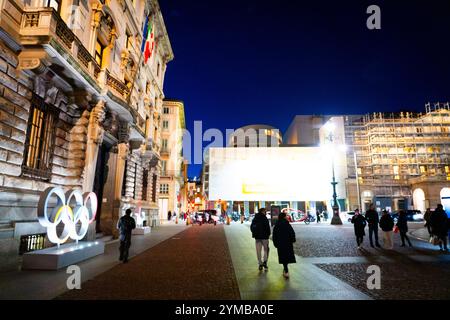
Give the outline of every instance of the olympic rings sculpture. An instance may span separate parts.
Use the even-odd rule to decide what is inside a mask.
[[[84,238],[88,230],[89,224],[95,220],[98,204],[97,195],[93,192],[89,192],[82,194],[80,190],[71,190],[65,193],[61,187],[48,187],[42,194],[39,200],[38,207],[38,218],[41,225],[47,228],[47,233],[49,241],[58,245],[66,242],[69,238],[77,241]],[[52,196],[56,196],[57,200],[56,206],[50,206],[49,202]],[[63,231],[58,235],[57,226],[63,223]],[[74,208],[70,207],[73,202]]]

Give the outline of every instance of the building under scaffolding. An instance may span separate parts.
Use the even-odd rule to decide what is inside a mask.
[[[444,188],[446,192],[450,186],[450,112],[449,103],[426,104],[425,113],[402,112],[398,113],[375,113],[362,116],[344,116],[345,142],[348,147],[347,152],[348,178],[346,182],[349,205],[349,210],[361,206],[364,210],[369,203],[375,203],[377,207],[383,209],[387,207],[393,210],[414,208],[423,211],[429,207],[434,207],[442,200]]]

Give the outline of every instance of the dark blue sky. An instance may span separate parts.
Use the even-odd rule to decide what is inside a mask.
[[[419,1],[394,0],[388,1],[360,1],[226,0],[159,0],[176,59],[168,65],[165,83],[165,96],[185,101],[186,127],[193,131],[193,121],[203,120],[203,128],[234,129],[251,123],[264,123],[277,127],[284,133],[295,114],[357,114],[378,111],[414,110],[423,111],[425,102],[448,101],[450,85],[450,1],[441,0]],[[382,29],[373,31],[366,28],[366,8],[372,4],[380,5]],[[198,175],[201,165],[188,168],[190,176]]]

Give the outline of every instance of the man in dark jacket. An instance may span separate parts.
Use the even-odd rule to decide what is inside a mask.
[[[258,213],[257,213],[252,221],[251,226],[252,237],[255,238],[255,242],[258,262],[259,264],[259,270],[263,270],[263,266],[267,270],[268,268],[267,263],[269,251],[269,238],[271,233],[269,221],[266,215],[266,209],[261,207]],[[262,247],[264,250],[264,261],[261,260],[261,253]]]
[[[440,241],[439,243],[440,251],[448,251],[447,245],[448,219],[447,215],[443,208],[442,204],[438,204],[434,212],[432,212],[430,219],[431,226],[431,230],[433,235],[438,237]]]
[[[383,210],[382,216],[381,216],[379,224],[381,229],[382,229],[384,237],[383,236],[384,242],[384,248],[392,250],[393,248],[393,244],[392,233],[394,225],[394,221],[390,214],[389,214],[387,210]]]
[[[351,222],[354,226],[354,231],[356,238],[358,249],[362,250],[362,247],[363,239],[365,235],[365,231],[364,231],[366,224],[366,220],[364,216],[362,216],[358,209],[355,209],[355,213],[353,217],[352,218]]]
[[[368,223],[369,233],[369,238],[371,247],[374,247],[373,242],[373,234],[375,238],[376,247],[380,247],[380,245],[378,239],[378,230],[379,218],[378,213],[374,208],[373,204],[371,204],[369,208],[370,209],[366,211],[366,213],[365,217]]]
[[[128,260],[129,249],[131,245],[131,238],[132,230],[136,228],[135,219],[131,217],[132,209],[127,209],[125,215],[120,218],[118,222],[117,227],[120,231],[120,246],[119,248],[120,252],[120,256],[119,260],[127,264]]]

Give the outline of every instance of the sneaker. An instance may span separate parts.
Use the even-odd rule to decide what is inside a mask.
[[[362,247],[360,246],[356,247],[359,249],[357,250],[362,250]]]
[[[289,273],[288,272],[284,272],[283,270],[283,275],[286,279],[289,278]]]
[[[267,262],[266,260],[263,264],[263,267],[267,270],[268,269]]]
[[[262,271],[263,269],[263,265],[261,264],[259,264],[259,271]]]

